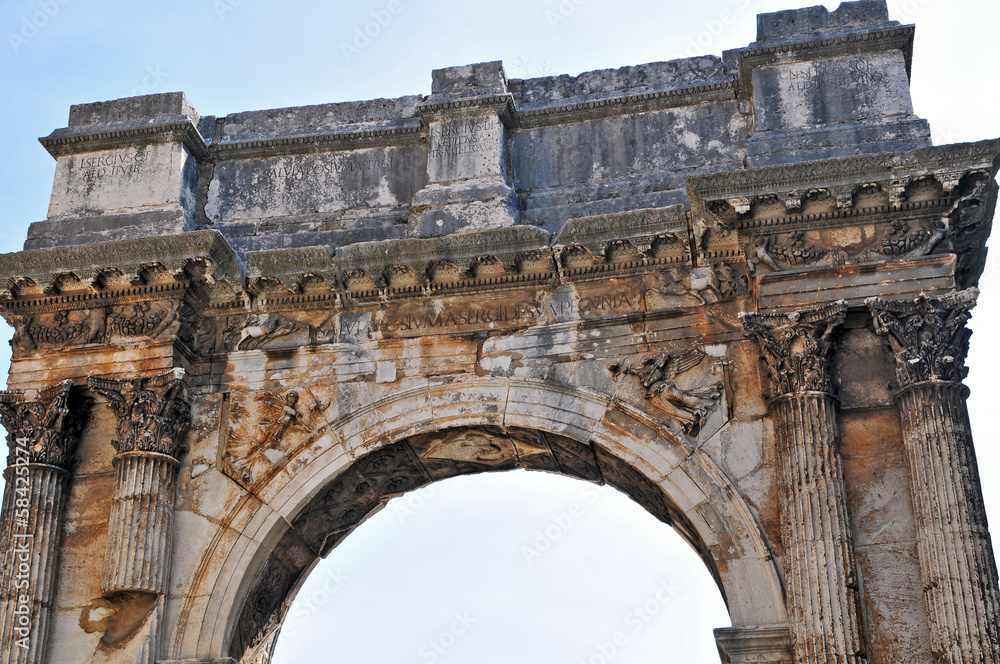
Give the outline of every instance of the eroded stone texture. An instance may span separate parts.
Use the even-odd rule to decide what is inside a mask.
[[[508,80],[499,61],[433,71],[430,94],[201,117],[180,92],[72,107],[68,126],[42,140],[58,162],[49,218],[32,226],[23,252],[0,256],[0,312],[15,329],[7,406],[45,441],[26,468],[38,478],[28,499],[44,553],[33,559],[32,620],[37,621],[28,655],[10,650],[11,588],[0,613],[4,656],[35,662],[266,664],[294,594],[313,564],[392,497],[453,475],[521,468],[616,486],[683,536],[698,552],[726,600],[733,626],[715,631],[722,661],[747,663],[986,661],[994,645],[996,581],[960,384],[965,312],[939,303],[964,301],[981,274],[996,198],[1000,140],[930,147],[926,123],[912,114],[907,81],[913,28],[889,20],[884,2],[868,1],[761,15],[756,43],[723,54],[564,76]],[[72,466],[71,418],[47,407],[49,395],[80,392],[94,401],[70,412],[88,416]],[[19,500],[9,478],[0,531],[10,538]]]

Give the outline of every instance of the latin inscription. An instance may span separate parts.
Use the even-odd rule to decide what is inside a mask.
[[[143,149],[139,151],[117,152],[88,156],[79,157],[79,165],[83,178],[91,180],[107,177],[129,178],[143,172],[143,168],[148,158],[149,153]]]
[[[841,65],[825,65],[819,68],[814,66],[800,70],[783,68],[778,71],[778,77],[787,90],[793,92],[829,87],[844,90],[852,90],[860,86],[868,87],[883,84],[885,76],[878,66],[868,59],[857,59]]]
[[[294,158],[282,160],[278,165],[263,171],[263,177],[268,180],[276,182],[299,181],[306,180],[311,183],[319,183],[336,180],[343,174],[354,173],[374,172],[380,174],[390,170],[396,165],[392,157],[381,159],[364,159],[338,158],[330,160],[320,160],[313,158]]]
[[[430,156],[445,157],[450,157],[486,151],[491,145],[495,145],[496,134],[492,130],[492,123],[486,118],[475,119],[443,123],[431,128],[431,136],[433,148],[429,152]]]
[[[435,312],[387,316],[379,330],[387,333],[404,332],[418,332],[446,328],[476,327],[481,328],[489,328],[499,324],[506,325],[536,322],[541,312],[538,304],[499,304],[491,306],[467,306]]]

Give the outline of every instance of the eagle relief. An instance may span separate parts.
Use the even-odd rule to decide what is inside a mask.
[[[607,365],[616,380],[628,373],[639,378],[644,392],[644,396],[677,423],[685,434],[696,435],[703,426],[710,410],[715,407],[720,398],[722,387],[720,383],[687,389],[679,387],[675,381],[677,377],[701,364],[707,355],[700,349],[695,348],[684,351],[663,353],[649,357],[636,366],[629,362]]]
[[[309,438],[321,424],[319,415],[329,406],[329,402],[321,402],[307,390],[292,389],[282,394],[270,391],[247,393],[233,399],[230,406],[223,464],[224,472],[245,487],[249,488],[273,469],[282,466]]]

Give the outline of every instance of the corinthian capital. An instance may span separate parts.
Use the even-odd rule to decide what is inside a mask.
[[[872,297],[865,301],[872,313],[876,332],[887,339],[894,353],[897,377],[902,388],[921,382],[933,380],[960,382],[968,373],[965,363],[971,332],[966,326],[970,316],[969,311],[975,306],[979,291],[971,288],[940,297],[931,297],[921,293],[916,299],[899,301]]]
[[[824,307],[786,313],[741,313],[740,318],[745,330],[745,336],[755,341],[763,354],[769,375],[778,395],[814,391],[830,393],[831,389],[829,373],[829,353],[832,346],[831,337],[835,330],[843,323],[846,312],[846,303],[842,301]]]
[[[130,379],[117,379],[98,377],[89,377],[88,382],[91,388],[108,399],[110,407],[118,419],[117,431],[118,439],[111,442],[119,453],[142,451],[160,453],[176,458],[186,449],[183,440],[190,424],[190,408],[186,401],[182,383],[184,372],[181,368],[164,374]]]
[[[73,382],[68,380],[40,391],[35,401],[25,401],[21,391],[0,392],[0,423],[8,430],[8,466],[17,463],[34,463],[50,465],[70,470],[75,462],[74,454],[85,422],[87,411],[81,404],[71,404],[70,399]],[[27,451],[27,459],[16,454],[17,448]]]

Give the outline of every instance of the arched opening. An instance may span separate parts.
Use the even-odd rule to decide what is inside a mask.
[[[390,500],[439,481],[462,475],[518,469],[549,472],[617,489],[661,522],[670,525],[694,549],[725,599],[725,590],[715,558],[687,514],[667,494],[663,488],[597,443],[586,444],[557,434],[535,430],[484,426],[453,428],[410,436],[361,456],[323,486],[295,516],[252,578],[230,637],[229,654],[241,661],[268,662],[293,598],[320,557],[326,556],[368,517],[385,507]]]
[[[729,615],[714,580],[696,553],[671,529],[616,489],[555,475],[521,470],[447,479],[392,499],[312,570],[288,610],[272,660],[273,664],[308,661],[435,662],[586,662],[718,662],[712,629],[729,624]]]

